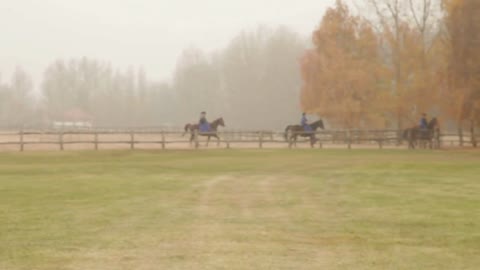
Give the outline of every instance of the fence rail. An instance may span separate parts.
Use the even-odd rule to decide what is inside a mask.
[[[180,131],[145,129],[143,130],[74,130],[70,131],[66,130],[60,131],[54,130],[38,131],[34,130],[6,131],[0,132],[0,146],[9,146],[20,151],[24,151],[31,147],[42,145],[55,145],[58,150],[65,150],[66,146],[79,145],[90,145],[85,148],[99,150],[102,146],[113,145],[121,145],[134,150],[141,145],[154,145],[162,149],[191,148],[199,149],[206,147],[206,137],[215,133],[187,133]],[[310,133],[317,138],[316,146],[322,148],[329,145],[349,148],[366,146],[382,148],[390,146],[407,148],[406,144],[402,144],[402,133],[397,130],[327,130]],[[259,148],[271,147],[272,144],[282,147],[294,148],[305,144],[308,140],[304,138],[299,138],[298,142],[286,141],[284,132],[262,130],[258,131],[222,131],[217,133],[219,139],[212,137],[209,145],[228,148],[236,147]],[[439,140],[439,146],[445,147],[456,146],[475,146],[480,138],[470,132],[463,131],[456,133],[451,132],[441,134]]]

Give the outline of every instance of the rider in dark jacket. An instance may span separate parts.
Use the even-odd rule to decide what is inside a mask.
[[[424,113],[423,112],[422,117],[420,121],[420,129],[424,130],[428,129],[428,122],[426,117],[428,116]]]
[[[301,126],[305,129],[303,130],[309,132],[313,131],[310,125],[309,125],[307,117],[306,118],[306,113],[303,113],[302,115],[301,122]]]
[[[200,132],[208,132],[210,128],[209,125],[209,124],[206,118],[206,112],[201,112],[199,123],[199,128]]]
[[[207,120],[206,117],[206,112],[201,112],[199,123],[199,125],[203,125],[209,122]]]

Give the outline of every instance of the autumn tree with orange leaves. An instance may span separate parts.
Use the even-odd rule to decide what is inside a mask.
[[[337,1],[335,8],[330,8],[326,13],[319,28],[313,33],[313,40],[315,48],[306,52],[301,62],[304,84],[302,88],[301,104],[305,111],[323,116],[336,125],[351,128],[362,128],[381,125],[384,118],[380,108],[388,102],[388,79],[382,67],[379,51],[379,43],[375,34],[369,23],[361,18],[351,14],[348,7],[341,1]]]
[[[343,1],[338,0],[335,6],[327,11],[313,37],[314,48],[306,52],[300,64],[304,82],[301,93],[301,103],[304,110],[317,114],[325,118],[336,127],[357,128],[391,127],[400,129],[417,125],[422,112],[427,112],[431,116],[438,116],[446,123],[456,123],[460,126],[466,119],[473,123],[480,115],[480,2],[473,0],[444,0],[440,11],[440,0],[363,0],[364,5],[372,9],[357,16],[352,15],[347,5]]]
[[[452,117],[460,129],[465,122],[469,120],[472,131],[480,116],[480,2],[476,0],[444,0],[444,7],[446,14],[444,21],[446,26],[444,38],[444,48],[446,63],[446,70],[444,79],[445,85],[442,97],[442,106]]]

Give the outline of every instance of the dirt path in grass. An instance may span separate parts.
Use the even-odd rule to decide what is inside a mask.
[[[201,269],[318,269],[331,263],[331,255],[312,232],[312,224],[304,224],[304,219],[321,221],[322,209],[314,206],[318,202],[312,195],[304,192],[308,187],[306,181],[299,177],[272,175],[219,175],[206,179],[195,180],[190,190],[184,190],[185,196],[178,199],[182,201],[178,206],[187,207],[183,215],[188,221],[175,226],[158,223],[158,230],[134,232],[124,240],[130,239],[129,245],[124,247],[116,245],[109,248],[98,248],[88,251],[80,257],[85,260],[75,260],[71,265],[71,269]],[[100,239],[101,244],[114,238],[115,234]],[[164,231],[163,226],[173,226]]]
[[[314,219],[318,220],[321,213],[320,208],[314,208],[315,198],[304,198],[292,197],[287,193],[301,191],[305,189],[306,182],[302,179],[283,176],[262,175],[244,176],[235,176],[221,175],[208,180],[202,184],[195,212],[196,219],[193,224],[193,229],[189,237],[191,245],[188,252],[193,260],[188,263],[188,267],[206,269],[218,269],[226,265],[232,266],[238,263],[233,269],[315,269],[304,267],[305,263],[319,267],[327,265],[330,261],[331,253],[325,250],[316,239],[311,237],[300,229],[305,215],[315,215]],[[200,266],[192,261],[201,262]],[[255,262],[249,268],[248,264]]]

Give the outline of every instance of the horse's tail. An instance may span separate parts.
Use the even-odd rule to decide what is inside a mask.
[[[290,124],[289,126],[286,127],[284,135],[285,141],[288,141],[288,133],[291,128]]]
[[[182,136],[182,137],[186,135],[191,126],[191,124],[186,124],[184,128],[184,132]]]

